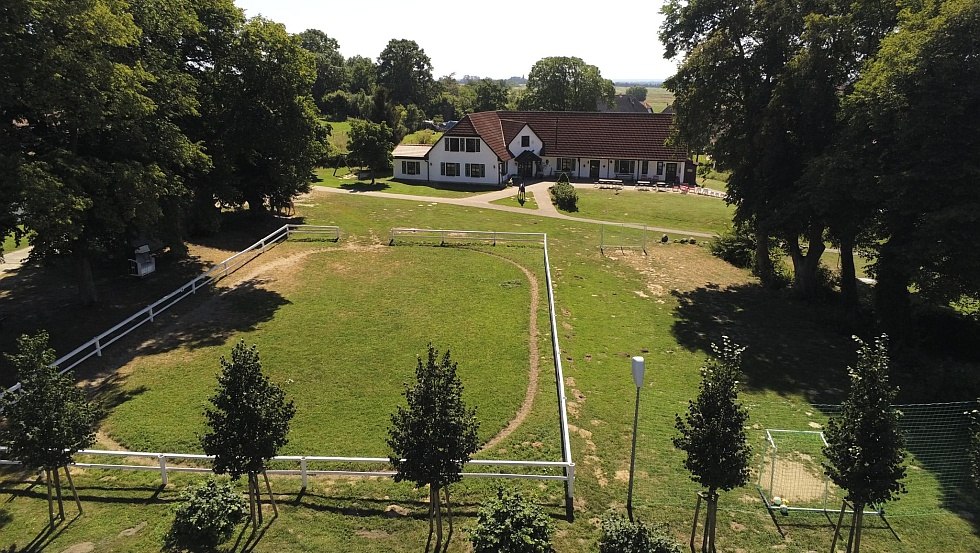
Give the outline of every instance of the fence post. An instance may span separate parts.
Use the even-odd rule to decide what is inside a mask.
[[[301,471],[301,490],[304,491],[307,489],[308,483],[307,464],[307,460],[305,456],[300,459]]]
[[[149,307],[148,305],[148,311],[150,323],[154,321],[154,316],[153,307],[151,304]]]
[[[97,338],[96,337],[95,343],[96,353],[98,357],[102,357],[102,350],[99,339]]]
[[[574,479],[575,467],[574,463],[568,463],[565,468],[565,473],[566,479],[565,483],[566,501],[566,515],[570,521],[574,519]]]
[[[162,484],[165,488],[168,484],[168,479],[166,459],[164,455],[160,454],[158,457],[159,464],[161,472]]]
[[[441,230],[441,245],[445,245],[445,230]]]

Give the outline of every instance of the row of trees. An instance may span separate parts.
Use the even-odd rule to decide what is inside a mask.
[[[666,18],[660,33],[668,59],[680,59],[679,71],[664,83],[674,94],[679,138],[695,149],[709,152],[719,166],[732,172],[728,190],[736,208],[736,223],[753,229],[757,241],[756,270],[767,283],[775,277],[769,254],[771,241],[778,241],[792,259],[795,287],[802,296],[812,297],[818,289],[818,262],[827,240],[841,249],[841,295],[849,307],[857,304],[852,253],[858,248],[873,254],[877,313],[895,343],[905,343],[910,333],[910,287],[939,302],[980,294],[980,250],[974,247],[980,224],[974,214],[980,207],[980,189],[976,188],[980,142],[975,131],[980,125],[980,39],[975,31],[980,20],[980,5],[970,0],[932,0],[911,4],[894,0],[845,3],[823,0],[805,3],[726,0],[709,4],[672,0],[662,8]]]
[[[889,359],[887,337],[883,334],[871,346],[858,339],[857,361],[854,367],[848,367],[850,387],[839,414],[827,423],[823,468],[828,477],[845,492],[845,500],[851,503],[852,522],[846,548],[847,553],[860,553],[863,509],[892,500],[905,490],[901,482],[906,474],[904,440],[899,428],[900,413],[893,405],[897,391],[889,382]],[[691,473],[691,479],[706,489],[702,495],[707,505],[701,551],[707,553],[716,552],[715,541],[719,490],[729,491],[749,483],[751,450],[747,442],[748,411],[737,401],[743,349],[725,337],[722,346],[712,346],[714,357],[702,370],[702,380],[697,397],[689,403],[688,411],[683,417],[677,415],[675,425],[680,435],[673,440],[675,446],[686,453],[685,466]]]
[[[29,234],[34,260],[72,260],[76,268],[83,301],[97,301],[90,262],[97,256],[125,254],[134,244],[162,242],[181,253],[186,232],[215,229],[219,206],[248,206],[253,212],[288,203],[295,194],[308,189],[312,169],[325,157],[328,128],[321,125],[310,91],[316,77],[314,58],[282,25],[260,18],[247,19],[231,0],[13,0],[6,4],[0,26],[0,157],[0,236]]]

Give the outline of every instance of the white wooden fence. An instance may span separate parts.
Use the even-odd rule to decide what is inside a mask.
[[[462,472],[464,478],[493,478],[528,479],[564,482],[567,516],[573,517],[575,465],[571,453],[561,352],[559,343],[547,235],[543,233],[527,233],[401,228],[392,228],[391,245],[397,238],[430,241],[437,240],[441,243],[483,243],[514,242],[539,243],[543,245],[546,283],[558,405],[562,455],[562,461],[486,460],[471,460],[466,467],[520,467],[535,469],[540,473],[518,472]],[[290,234],[303,233],[326,234],[340,239],[337,227],[321,227],[286,225],[245,250],[217,265],[207,272],[57,361],[59,366],[67,359],[78,357],[66,370],[94,355],[100,355],[103,348],[127,334],[181,299],[245,263],[236,261],[245,253],[257,250],[261,253],[271,245],[288,238]],[[200,454],[120,451],[116,450],[81,450],[75,456],[101,456],[152,459],[152,464],[122,464],[99,462],[75,462],[74,466],[86,468],[143,471],[159,471],[164,486],[168,484],[168,473],[184,472],[195,473],[211,473],[212,469],[192,464],[208,461],[213,457]],[[268,470],[269,474],[300,475],[303,489],[307,488],[309,475],[370,477],[393,477],[395,473],[391,470],[312,469],[309,464],[329,464],[391,466],[388,458],[319,456],[277,456],[272,461],[298,464],[297,468]],[[16,461],[0,460],[0,465],[17,465]],[[548,470],[560,470],[562,474],[540,474]],[[190,462],[184,465],[171,463],[182,460]],[[122,327],[127,329],[114,336]],[[112,339],[104,342],[110,334]],[[9,390],[19,389],[18,385]]]
[[[335,226],[293,225],[286,224],[277,229],[250,246],[215,265],[199,276],[154,302],[55,361],[54,365],[60,368],[60,373],[64,373],[90,358],[94,356],[101,356],[104,349],[146,323],[151,322],[162,313],[182,300],[233,272],[272,246],[287,239],[292,235],[297,234],[332,240],[340,240],[340,228]],[[5,391],[12,392],[19,390],[20,386],[19,382]],[[250,252],[256,255],[249,256]]]

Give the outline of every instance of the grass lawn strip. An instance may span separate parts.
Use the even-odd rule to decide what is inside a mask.
[[[721,200],[709,197],[671,193],[643,192],[632,190],[617,191],[577,188],[578,199],[578,211],[573,216],[602,220],[644,224],[654,226],[715,233],[719,234],[731,225],[733,208]]]
[[[317,181],[315,185],[344,189],[357,192],[370,191],[400,194],[438,197],[457,198],[467,197],[501,189],[497,186],[472,184],[438,183],[433,182],[405,183],[396,181],[389,177],[377,177],[374,184],[354,178],[348,171],[353,169],[342,167],[337,172],[337,176],[333,176],[334,170],[321,168],[316,170]]]

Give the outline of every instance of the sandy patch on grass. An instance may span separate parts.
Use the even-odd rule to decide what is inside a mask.
[[[638,296],[644,298],[647,294],[654,297],[663,296],[670,291],[687,292],[700,287],[711,286],[726,287],[730,285],[745,283],[747,271],[733,266],[713,256],[703,247],[691,245],[672,244],[662,245],[657,244],[647,248],[647,255],[640,252],[611,252],[608,257],[622,262],[636,270],[643,275],[647,285],[647,291],[633,291]]]

